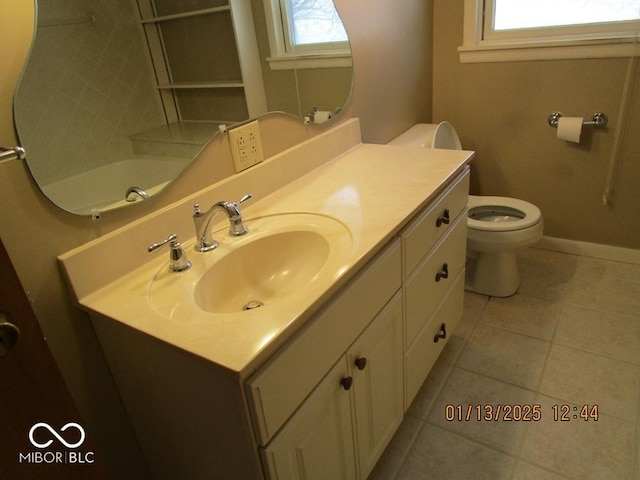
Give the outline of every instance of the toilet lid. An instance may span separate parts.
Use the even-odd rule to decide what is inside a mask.
[[[528,228],[535,225],[541,221],[542,217],[540,210],[534,205],[525,201],[508,197],[486,196],[479,196],[469,195],[468,204],[468,219],[467,226],[472,229],[486,231],[513,231]]]
[[[424,148],[431,148],[461,150],[462,146],[456,131],[452,124],[446,121],[436,124],[426,124],[422,123],[414,125],[402,134],[389,142],[389,145],[412,146],[418,146]]]

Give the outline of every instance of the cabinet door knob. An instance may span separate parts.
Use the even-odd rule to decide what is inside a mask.
[[[349,376],[345,376],[340,380],[340,384],[343,388],[343,389],[348,391],[351,387],[353,382],[353,377]]]
[[[440,333],[436,334],[434,337],[434,343],[436,343],[441,339],[446,339],[447,334],[446,329],[446,324],[444,323],[442,323],[440,329]]]
[[[440,227],[443,224],[448,225],[450,222],[450,214],[448,209],[443,210],[443,214],[438,217],[436,221],[436,227]]]
[[[358,370],[362,370],[366,367],[367,361],[366,357],[359,357],[354,362]]]
[[[435,281],[438,282],[442,279],[447,279],[449,275],[448,270],[448,264],[444,263],[442,267],[441,271],[438,272],[435,277]]]

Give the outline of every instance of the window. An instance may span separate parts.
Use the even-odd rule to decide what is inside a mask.
[[[498,0],[493,0],[494,12],[494,29],[503,30],[542,27],[551,27],[563,25],[577,25],[632,21],[637,19],[640,8],[640,0]]]
[[[333,0],[264,0],[271,55],[268,59],[272,69],[296,68],[301,66],[312,68],[347,66],[351,66],[350,50],[346,32],[334,5]]]
[[[640,0],[465,0],[464,44],[459,48],[462,61],[490,61],[533,60],[563,58],[586,58],[628,56],[638,56],[640,51]]]
[[[346,32],[337,12],[332,0],[284,0],[283,3],[290,17],[289,22],[291,33],[291,45],[294,49],[311,45],[326,48],[343,47],[348,40]]]

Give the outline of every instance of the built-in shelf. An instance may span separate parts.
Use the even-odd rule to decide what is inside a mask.
[[[203,146],[218,130],[220,123],[215,121],[207,122],[181,121],[137,133],[129,137],[134,141],[147,141],[163,143],[168,143],[187,144]]]
[[[142,24],[156,23],[173,20],[197,16],[217,13],[230,12],[231,8],[228,4],[227,6],[215,7],[191,11],[181,13],[159,16],[140,20]]]
[[[141,23],[148,43],[151,62],[155,70],[157,92],[164,106],[168,124],[174,124],[187,121],[209,121],[228,123],[234,123],[266,113],[267,105],[251,3],[246,0],[229,0],[218,6],[188,10],[195,3],[176,0],[167,3],[164,10],[158,11],[153,0],[137,0]],[[232,119],[227,122],[222,119]]]
[[[157,89],[165,89],[169,90],[178,89],[214,89],[218,88],[222,89],[227,88],[243,88],[245,84],[241,81],[220,81],[218,82],[186,82],[176,83],[157,85]]]

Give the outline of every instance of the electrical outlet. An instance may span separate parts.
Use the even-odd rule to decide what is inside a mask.
[[[257,120],[229,130],[229,139],[235,170],[237,173],[265,160],[264,159],[258,122]]]

